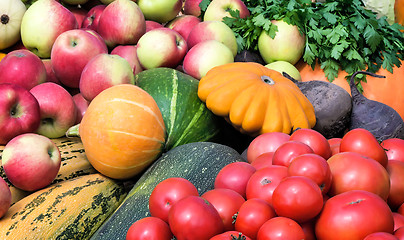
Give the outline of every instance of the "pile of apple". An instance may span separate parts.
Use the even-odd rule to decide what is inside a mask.
[[[222,20],[224,16],[229,16],[228,9],[238,10],[241,17],[249,16],[249,11],[242,0],[211,0],[202,19],[200,6],[201,0],[164,0],[160,1],[138,0],[0,0],[0,51],[6,54],[0,61],[0,145],[5,146],[2,158],[2,164],[8,179],[13,185],[27,191],[34,191],[44,187],[51,183],[60,168],[60,153],[51,139],[65,136],[67,130],[80,122],[89,104],[101,91],[114,85],[127,83],[134,84],[135,75],[143,70],[160,67],[176,68],[199,80],[211,68],[234,61],[238,50],[235,34]],[[278,56],[276,38],[263,37],[260,42],[260,52],[263,58],[268,64],[274,62],[279,71],[286,71],[293,77],[299,80],[299,73],[292,65],[300,59],[304,45],[287,46],[297,50],[290,56]],[[0,207],[0,218],[5,212],[11,199],[6,183],[0,178]],[[292,34],[298,32],[297,28],[288,25],[285,31]],[[284,66],[290,67],[287,71]]]

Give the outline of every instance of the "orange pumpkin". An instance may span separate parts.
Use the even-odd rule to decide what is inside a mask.
[[[312,128],[316,121],[313,106],[300,90],[295,83],[284,77],[279,72],[270,69],[260,64],[251,62],[236,62],[218,66],[212,69],[200,80],[198,88],[198,96],[214,114],[224,117],[236,128],[240,131],[254,136],[268,132],[279,132],[290,133],[292,129],[301,128]]]
[[[166,131],[162,115],[154,99],[146,92],[137,86],[129,84],[121,84],[108,88],[95,97],[91,102],[79,126],[79,132],[88,159],[95,169],[107,176],[116,179],[127,179],[133,177],[144,169],[156,159],[162,152],[165,142]]]
[[[8,54],[5,53],[0,52],[0,61]]]
[[[362,82],[363,91],[363,95],[369,99],[381,102],[391,107],[397,111],[404,120],[404,83],[403,85],[404,77],[404,61],[401,61],[402,65],[399,67],[393,67],[393,73],[391,73],[385,69],[382,68],[376,73],[380,75],[386,76],[386,78],[377,78],[369,76],[366,76],[367,83]],[[314,70],[307,64],[302,61],[300,61],[296,66],[300,72],[302,81],[320,80],[324,81],[328,81],[325,76],[324,72],[317,63]],[[348,75],[345,71],[340,71],[338,77],[331,82],[342,87],[350,94],[350,88],[348,82],[345,77]]]
[[[395,14],[395,22],[400,23],[398,24],[404,25],[404,0],[395,0],[394,12]]]

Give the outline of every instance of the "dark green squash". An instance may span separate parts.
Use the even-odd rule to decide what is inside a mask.
[[[136,221],[150,215],[148,208],[148,203],[149,197],[155,186],[162,181],[171,177],[180,177],[190,180],[196,187],[200,195],[209,190],[214,188],[215,177],[224,166],[232,162],[245,161],[237,151],[227,146],[216,143],[206,142],[196,142],[182,145],[175,148],[165,153],[151,165],[139,179],[128,194],[125,200],[103,225],[94,234],[91,239],[96,240],[125,240],[127,229]]]
[[[210,141],[216,138],[220,132],[219,118],[213,114],[197,96],[197,90],[199,81],[189,75],[171,68],[153,68],[138,73],[135,77],[136,84],[151,95],[154,99],[159,107],[166,125],[167,135],[165,150],[167,151],[177,146],[192,142]]]

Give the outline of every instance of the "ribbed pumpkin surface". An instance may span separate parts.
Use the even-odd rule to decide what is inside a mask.
[[[65,239],[88,239],[119,205],[126,195],[122,184],[116,181],[97,173],[80,177],[60,183],[52,185],[47,188],[35,192],[14,204],[0,221],[0,239],[5,240],[9,239],[14,240]]]
[[[219,66],[212,69],[200,80],[198,90],[198,96],[207,106],[212,112],[227,119],[238,129],[242,132],[254,135],[275,131],[289,133],[294,129],[301,128],[312,128],[315,124],[316,120],[313,106],[296,85],[290,80],[282,76],[279,72],[267,68],[261,64],[250,62],[237,62]]]
[[[128,84],[121,84],[109,88],[103,91],[92,100],[80,124],[79,130],[81,139],[83,143],[86,155],[93,167],[106,176],[117,179],[127,179],[132,177],[139,173],[160,155],[164,148],[166,132],[162,115],[154,99],[146,92],[137,86]]]

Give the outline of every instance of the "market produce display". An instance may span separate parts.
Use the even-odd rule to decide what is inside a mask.
[[[371,0],[159,0],[0,0],[0,240],[76,239],[107,240],[171,239],[226,240],[341,240],[404,239],[404,65],[404,0],[375,1]]]

